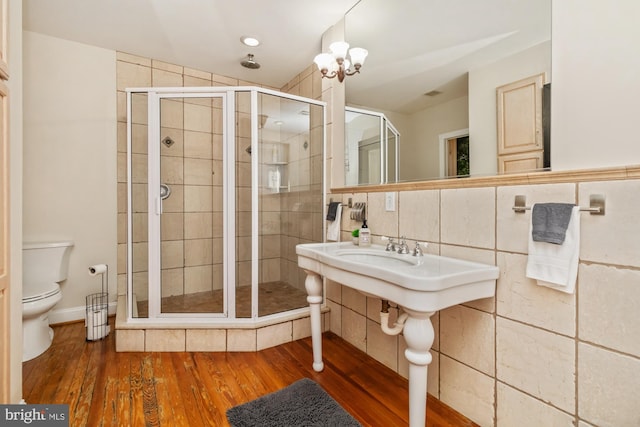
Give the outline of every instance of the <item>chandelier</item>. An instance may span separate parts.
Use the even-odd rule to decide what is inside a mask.
[[[342,41],[331,43],[330,47],[331,53],[320,53],[313,59],[322,74],[322,77],[331,78],[337,77],[340,82],[344,81],[345,76],[350,76],[360,72],[360,70],[368,54],[368,50],[361,48],[353,48],[349,49],[349,44]],[[348,50],[350,60],[346,59]],[[350,68],[353,63],[353,70]]]

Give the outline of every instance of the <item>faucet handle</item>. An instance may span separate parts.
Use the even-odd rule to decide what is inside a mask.
[[[395,242],[394,242],[392,237],[383,236],[382,235],[381,240],[385,241],[386,239],[388,242],[385,249],[387,251],[395,251]]]
[[[415,241],[415,247],[412,252],[412,255],[415,256],[423,256],[424,253],[422,248],[421,245],[426,249],[427,245],[428,247],[428,242],[423,242]]]
[[[397,247],[397,252],[400,254],[405,254],[409,253],[409,249],[407,244],[406,242],[406,238],[405,236],[401,236],[401,242]]]

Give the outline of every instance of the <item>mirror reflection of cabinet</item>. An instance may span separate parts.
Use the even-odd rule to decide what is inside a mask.
[[[543,169],[543,156],[542,93],[545,74],[539,74],[497,88],[498,162],[498,173],[509,173]]]

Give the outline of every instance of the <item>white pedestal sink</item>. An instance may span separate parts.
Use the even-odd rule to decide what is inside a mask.
[[[430,318],[434,312],[458,304],[495,295],[495,285],[499,272],[498,267],[445,257],[426,254],[420,257],[387,252],[383,246],[375,245],[365,248],[358,247],[349,242],[341,243],[317,243],[297,245],[298,264],[307,274],[305,285],[308,295],[307,299],[310,305],[313,352],[313,369],[318,372],[323,370],[322,354],[321,307],[323,299],[322,276],[368,295],[391,301],[399,305],[408,315],[403,331],[407,347],[405,355],[409,363],[409,413],[410,427],[424,426],[426,417],[427,367],[431,360],[430,349],[433,343],[434,333]]]

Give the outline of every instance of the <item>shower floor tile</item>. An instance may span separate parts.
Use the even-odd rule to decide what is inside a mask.
[[[259,300],[259,317],[308,306],[306,292],[281,281],[259,284],[258,296]],[[221,313],[223,309],[223,295],[222,290],[217,290],[167,297],[163,297],[161,301],[161,312],[166,313]],[[251,286],[243,286],[236,288],[236,317],[243,318],[251,317]],[[138,301],[138,318],[144,318],[148,316],[148,301]]]

